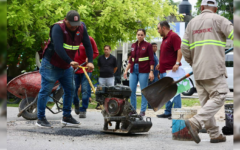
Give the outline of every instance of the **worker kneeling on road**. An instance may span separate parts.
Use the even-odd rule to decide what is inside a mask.
[[[219,15],[215,14],[217,10],[217,5],[216,0],[203,0],[201,4],[201,9],[202,13],[191,20],[188,25],[186,29],[184,37],[183,37],[181,49],[182,49],[182,53],[185,59],[192,67],[194,74],[196,86],[202,108],[198,112],[195,116],[185,121],[186,126],[190,132],[195,142],[198,143],[201,141],[198,135],[198,132],[204,124],[211,138],[210,143],[226,142],[226,137],[220,134],[219,128],[216,124],[214,116],[220,109],[224,104],[226,96],[229,90],[226,82],[225,75],[226,70],[225,63],[225,52],[226,38],[229,38],[233,40],[233,26],[231,22],[225,18]]]
[[[80,123],[74,119],[71,115],[71,106],[73,101],[75,88],[74,75],[74,71],[73,67],[77,67],[79,66],[78,62],[73,61],[76,52],[79,48],[80,43],[82,42],[86,50],[86,54],[88,58],[88,65],[87,63],[88,70],[93,70],[94,68],[92,61],[93,61],[93,52],[87,31],[85,27],[81,24],[80,19],[78,12],[72,10],[67,13],[67,17],[63,20],[58,22],[51,26],[50,33],[50,38],[45,48],[43,53],[43,57],[40,69],[41,79],[41,88],[38,97],[37,109],[38,111],[38,119],[36,125],[42,127],[51,127],[45,116],[45,110],[47,102],[47,98],[50,94],[54,85],[57,80],[59,81],[64,90],[63,107],[63,117],[61,121],[65,126],[78,126]]]

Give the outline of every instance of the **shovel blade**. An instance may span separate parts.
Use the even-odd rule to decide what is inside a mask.
[[[174,97],[177,91],[177,85],[172,83],[174,83],[174,80],[170,77],[165,77],[160,80],[143,89],[142,92],[143,96],[144,95],[148,102],[151,106],[155,112],[157,111],[173,97]]]

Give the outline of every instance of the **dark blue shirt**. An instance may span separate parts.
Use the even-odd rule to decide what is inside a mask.
[[[63,42],[64,36],[62,30],[60,26],[56,24],[56,25],[53,26],[51,30],[51,38],[52,42],[49,45],[44,54],[44,58],[45,58],[49,61],[51,61],[51,58],[53,55],[55,51],[61,59],[62,59],[69,64],[70,64],[71,61],[73,61],[67,54],[63,46],[64,40]],[[87,31],[84,25],[84,29],[82,42],[85,48],[86,54],[88,58],[88,62],[93,62],[93,53],[92,48]],[[74,32],[70,32],[74,35],[77,34]]]

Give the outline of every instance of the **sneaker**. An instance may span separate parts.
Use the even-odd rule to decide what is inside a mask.
[[[79,105],[75,105],[75,113],[78,115],[80,113],[79,109]]]
[[[128,114],[129,116],[136,115],[138,114],[136,113],[132,111],[133,112],[131,112]]]
[[[211,138],[210,143],[217,143],[222,142],[226,142],[226,137],[224,135],[220,134],[217,138]]]
[[[201,140],[198,134],[199,132],[198,128],[193,125],[189,120],[185,120],[185,124],[194,141],[198,144]]]
[[[157,115],[158,118],[166,118],[171,117],[171,113],[170,115],[162,114],[161,115]]]
[[[80,112],[79,118],[86,118],[86,112]]]
[[[41,119],[39,119],[37,120],[36,125],[37,126],[45,128],[51,128],[51,124],[49,123],[45,117]]]
[[[98,102],[97,105],[95,108],[97,110],[101,110],[100,104]]]
[[[169,120],[173,119],[172,118],[172,116],[168,117]]]
[[[65,126],[69,126],[76,127],[80,125],[80,122],[76,121],[71,115],[67,117],[63,117],[61,121],[61,123]]]
[[[140,112],[140,116],[143,116],[141,117],[145,116],[145,112]]]

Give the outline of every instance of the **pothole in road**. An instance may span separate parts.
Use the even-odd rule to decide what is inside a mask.
[[[93,130],[79,129],[80,128],[76,129],[65,128],[57,127],[59,128],[46,129],[42,128],[26,129],[22,129],[21,131],[34,133],[41,134],[45,134],[57,136],[70,136],[77,137],[89,135],[98,135],[103,134],[103,133],[96,131]]]

